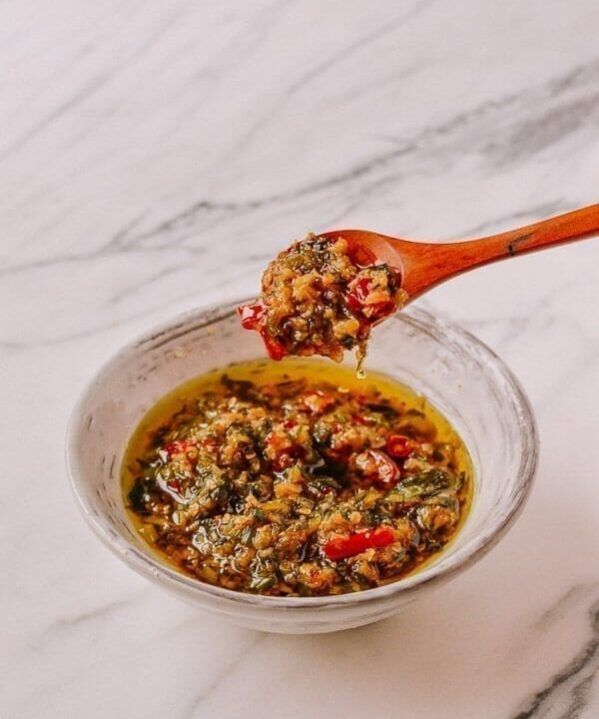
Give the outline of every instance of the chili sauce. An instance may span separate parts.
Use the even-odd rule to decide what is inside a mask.
[[[300,356],[322,355],[341,362],[345,351],[357,347],[358,364],[364,359],[372,327],[389,316],[406,303],[408,294],[401,288],[401,274],[397,269],[368,256],[351,248],[346,240],[310,235],[282,252],[269,264],[262,278],[261,295],[255,302],[238,308],[243,328],[259,331],[269,356],[276,361],[287,355]]]
[[[242,363],[201,376],[171,392],[147,413],[129,441],[122,469],[123,497],[136,531],[169,563],[195,579],[232,590],[278,596],[322,596],[369,589],[404,577],[435,557],[456,536],[468,513],[473,490],[472,466],[466,446],[444,416],[423,397],[384,375],[370,372],[365,380],[358,379],[351,369],[312,359],[288,359],[281,363],[265,360]]]

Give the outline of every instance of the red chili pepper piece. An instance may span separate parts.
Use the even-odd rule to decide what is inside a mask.
[[[166,444],[163,449],[168,454],[169,458],[175,454],[179,454],[187,452],[187,450],[194,446],[192,443],[186,440],[175,440],[171,442]]]
[[[395,308],[395,303],[391,300],[374,303],[366,304],[366,300],[371,290],[372,282],[371,278],[365,277],[352,284],[346,298],[347,305],[351,312],[357,314],[367,315],[369,320],[378,319],[394,312]]]
[[[357,282],[353,283],[347,295],[347,305],[352,312],[357,314],[363,311],[365,299],[369,293],[372,282],[369,278],[360,278]]]
[[[395,458],[400,458],[400,459],[408,457],[412,450],[412,441],[409,437],[402,435],[396,434],[391,436],[387,439],[386,450],[389,455]]]
[[[256,302],[256,303],[238,307],[237,311],[241,318],[242,326],[246,329],[256,329],[259,325],[265,313],[265,308],[262,302]]]
[[[174,480],[170,480],[167,484],[168,488],[177,493],[177,494],[181,494],[181,490],[182,490],[180,481],[179,480],[173,479]]]
[[[277,361],[281,359],[288,354],[285,348],[281,343],[265,334],[266,333],[261,333],[264,344],[268,354],[270,358]]]
[[[244,328],[250,330],[256,330],[260,332],[267,352],[271,359],[276,360],[282,359],[287,353],[285,347],[277,340],[269,336],[263,326],[263,322],[266,312],[266,307],[260,300],[255,303],[238,307],[237,311],[241,319],[241,323]]]
[[[348,558],[361,553],[371,548],[383,547],[393,543],[395,539],[393,531],[387,527],[380,527],[373,530],[362,531],[351,534],[346,537],[337,537],[328,541],[323,547],[323,551],[330,560],[336,561]]]
[[[395,305],[393,301],[389,300],[390,301],[385,301],[371,304],[367,305],[368,316],[371,320],[378,319],[385,317],[391,314],[395,311]]]

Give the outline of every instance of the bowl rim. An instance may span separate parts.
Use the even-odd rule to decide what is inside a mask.
[[[537,425],[530,401],[514,373],[490,347],[470,332],[451,321],[412,305],[389,319],[406,322],[421,331],[466,343],[485,355],[509,386],[523,427],[524,442],[518,470],[518,484],[501,521],[472,540],[453,555],[454,563],[444,566],[436,563],[405,577],[377,587],[356,592],[314,597],[281,597],[252,594],[208,584],[187,576],[143,552],[121,535],[102,523],[79,489],[79,478],[83,472],[76,458],[77,436],[85,418],[85,407],[98,382],[133,351],[186,325],[190,320],[204,318],[207,325],[226,319],[236,312],[236,308],[252,298],[243,298],[236,301],[217,302],[181,313],[156,325],[124,345],[101,364],[84,386],[72,410],[67,427],[65,449],[65,458],[70,487],[76,502],[87,523],[102,543],[137,573],[153,581],[165,582],[172,588],[183,587],[198,595],[207,595],[227,603],[288,611],[312,608],[327,608],[384,601],[400,595],[406,598],[421,588],[449,580],[478,561],[500,541],[522,510],[534,482],[539,457],[539,438]]]

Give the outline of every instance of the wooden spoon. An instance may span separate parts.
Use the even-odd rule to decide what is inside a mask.
[[[385,262],[399,270],[402,275],[402,287],[412,300],[442,282],[469,270],[489,263],[560,244],[599,235],[599,203],[513,230],[478,239],[448,243],[425,243],[390,237],[373,232],[353,229],[320,233],[320,236],[333,238],[342,237],[347,240],[352,253],[361,264],[371,264],[376,261]]]

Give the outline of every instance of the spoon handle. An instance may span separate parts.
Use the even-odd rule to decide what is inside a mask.
[[[424,245],[419,251],[417,244],[410,248],[410,243],[402,243],[402,253],[405,257],[405,268],[409,271],[406,277],[410,286],[406,288],[410,295],[414,297],[442,282],[465,271],[493,262],[564,243],[576,240],[599,236],[599,203],[520,228],[478,239],[460,242]]]
[[[483,262],[488,262],[514,256],[522,253],[534,251],[553,245],[590,237],[599,234],[599,203],[520,228],[495,235],[471,241],[463,244],[479,249]]]

